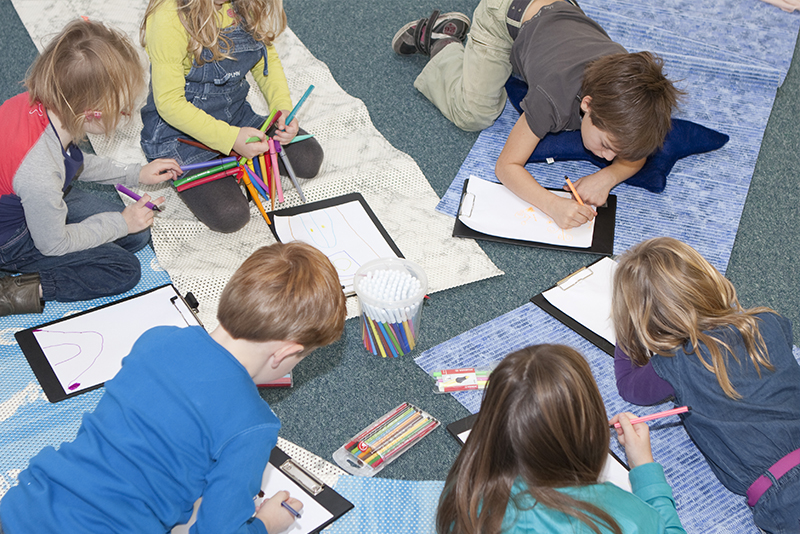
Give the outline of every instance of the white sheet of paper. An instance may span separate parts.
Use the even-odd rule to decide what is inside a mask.
[[[566,230],[559,227],[552,219],[537,208],[519,198],[503,185],[490,182],[471,175],[467,187],[467,194],[458,219],[472,230],[494,236],[578,248],[591,248],[594,232],[594,219],[579,227]],[[570,194],[563,191],[552,192],[565,198],[571,198]]]
[[[610,482],[627,491],[632,492],[632,488],[630,484],[628,470],[620,464],[610,453],[598,479],[601,482]],[[465,443],[472,429],[461,432],[458,436],[462,443]]]
[[[171,286],[165,286],[149,293],[85,314],[73,317],[57,323],[34,330],[33,334],[40,346],[65,392],[70,393],[88,388],[112,379],[120,369],[122,360],[130,351],[134,343],[143,333],[151,328],[164,325],[184,327],[188,324],[198,325],[196,318]],[[177,297],[173,303],[171,297]]]
[[[594,264],[576,273],[553,288],[544,292],[543,296],[553,305],[592,331],[604,338],[612,344],[615,344],[615,336],[611,314],[612,286],[613,276],[618,262],[606,256]]]
[[[293,216],[274,216],[275,228],[281,242],[297,240],[310,244],[323,252],[337,269],[344,291],[348,294],[353,292],[353,278],[357,269],[367,262],[378,258],[397,257],[359,201],[353,201],[347,203]]]

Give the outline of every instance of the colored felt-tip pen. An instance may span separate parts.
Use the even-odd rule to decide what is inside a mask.
[[[295,518],[301,518],[301,514],[296,510],[291,507],[286,501],[282,501],[281,504],[284,508],[288,510]]]
[[[656,419],[684,413],[692,409],[688,406],[683,406],[677,408],[641,417],[635,418],[630,420],[630,423],[633,424],[644,422]],[[619,422],[618,422],[613,425],[616,428],[620,428],[621,426]]]
[[[141,198],[141,196],[135,193],[126,187],[120,184],[117,184],[116,187],[117,190],[122,193],[136,201],[139,201]],[[161,209],[156,205],[150,202],[146,202],[145,206],[152,210],[156,211],[161,212]]]
[[[565,177],[566,183],[572,193],[577,201],[582,205],[585,205],[570,179],[566,176]]]

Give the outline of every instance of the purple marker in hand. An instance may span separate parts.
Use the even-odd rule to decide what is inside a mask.
[[[116,189],[120,192],[128,196],[136,201],[140,200],[142,197],[121,184],[117,184]],[[161,209],[156,205],[148,201],[145,205],[149,208],[155,211],[161,212]]]

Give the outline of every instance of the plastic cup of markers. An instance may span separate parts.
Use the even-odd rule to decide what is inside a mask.
[[[354,277],[354,289],[360,301],[361,311],[362,340],[366,350],[374,355],[385,357],[398,357],[409,353],[415,349],[419,335],[423,300],[427,292],[427,277],[420,266],[408,260],[397,258],[385,258],[368,262],[357,270]]]

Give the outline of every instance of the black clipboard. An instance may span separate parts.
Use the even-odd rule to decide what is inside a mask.
[[[456,421],[446,426],[447,431],[462,445],[466,442],[459,436],[463,433],[472,429],[477,418],[477,414],[473,414],[462,419]]]
[[[331,513],[333,517],[309,532],[317,533],[332,523],[354,507],[354,505],[316,477],[308,472],[284,452],[275,446],[271,453],[269,463],[293,481],[295,485]]]
[[[585,326],[549,302],[542,292],[529,299],[540,308],[565,325],[576,332],[612,357],[614,357],[615,346],[606,339]],[[547,290],[552,289],[558,286],[563,282],[585,269],[589,268],[596,263],[603,260],[602,258],[572,273]]]
[[[49,401],[53,403],[102,387],[105,381],[91,381],[83,385],[76,379],[77,386],[72,389],[68,386],[65,390],[53,366],[59,365],[61,356],[53,356],[53,361],[47,356],[50,351],[48,345],[42,346],[36,334],[50,327],[62,325],[66,330],[58,333],[63,335],[78,334],[85,334],[85,331],[69,332],[70,324],[76,324],[85,317],[92,316],[97,318],[98,330],[90,333],[101,337],[105,334],[115,335],[122,331],[126,337],[135,340],[150,327],[159,326],[154,318],[152,325],[140,331],[134,331],[117,325],[127,323],[116,323],[112,325],[104,325],[101,320],[114,307],[114,313],[123,313],[129,307],[134,307],[137,299],[148,299],[158,297],[158,301],[162,302],[161,293],[163,293],[163,306],[171,313],[174,306],[175,322],[179,324],[178,314],[186,325],[202,325],[194,310],[172,284],[165,284],[146,291],[63,318],[29,328],[15,333],[15,337],[27,360]],[[104,344],[94,361],[90,356],[86,358],[87,365],[92,366],[103,354]],[[113,351],[104,353],[110,358],[116,358],[120,360],[128,353],[120,354]],[[83,351],[79,343],[72,343],[78,347],[78,352]],[[63,338],[69,341],[73,338]]]
[[[607,255],[613,254],[617,201],[616,195],[609,195],[604,206],[596,208],[597,214],[592,244],[589,248],[579,248],[532,241],[520,240],[496,236],[479,232],[470,228],[459,219],[467,190],[469,179],[465,179],[453,230],[453,237],[457,237],[486,240],[524,246]],[[558,189],[547,188],[551,191],[563,191]]]
[[[472,429],[477,418],[478,414],[473,414],[446,426],[447,429],[460,445],[464,445],[465,441],[461,439],[460,434],[461,434]],[[630,467],[615,453],[611,450],[609,450],[609,454],[623,467],[628,471],[630,471]]]
[[[283,209],[268,212],[268,216],[270,217],[269,226],[275,238],[280,242],[282,241],[275,227],[275,216],[288,217],[304,214],[331,207],[346,204],[354,201],[358,201],[372,222],[391,250],[395,253],[398,258],[405,258],[400,250],[394,242],[366,201],[360,193],[356,192],[332,198]],[[345,291],[346,296],[350,296],[356,294],[352,291]]]

